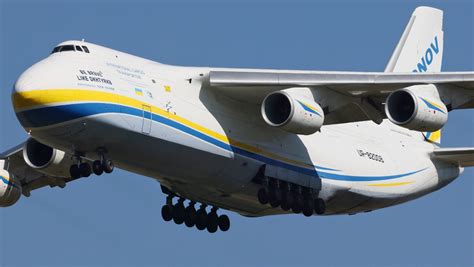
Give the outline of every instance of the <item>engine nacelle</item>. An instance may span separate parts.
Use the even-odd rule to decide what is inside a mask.
[[[8,207],[14,204],[18,201],[21,196],[22,192],[22,188],[20,183],[14,179],[13,175],[12,175],[7,171],[3,169],[0,169],[0,207]]]
[[[388,96],[385,105],[385,111],[388,118],[393,123],[412,130],[427,132],[433,132],[441,129],[447,121],[448,117],[448,110],[440,98],[434,85],[417,85],[395,91]]]
[[[267,124],[273,127],[278,127],[286,131],[297,134],[309,135],[318,131],[322,126],[324,122],[324,114],[322,108],[314,100],[284,91],[277,91],[266,96],[261,107],[261,111],[263,118]]]
[[[69,170],[70,166],[74,163],[73,159],[69,156],[63,151],[50,147],[39,142],[32,138],[30,138],[25,144],[23,148],[23,157],[25,161],[31,168],[35,169],[44,174],[57,177],[70,177]]]

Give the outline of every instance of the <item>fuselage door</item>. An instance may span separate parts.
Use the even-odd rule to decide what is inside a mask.
[[[142,105],[143,119],[142,129],[142,133],[149,135],[151,131],[152,121],[152,113],[151,106],[147,105]]]

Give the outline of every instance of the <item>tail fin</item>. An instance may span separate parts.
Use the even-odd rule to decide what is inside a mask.
[[[393,53],[386,67],[385,72],[441,72],[443,52],[443,11],[441,10],[429,7],[417,7],[413,13],[408,24],[405,29],[400,40]],[[426,141],[439,144],[441,143],[441,130],[434,132],[424,132],[423,136]]]
[[[441,72],[443,49],[443,11],[441,10],[429,7],[417,7],[413,13],[397,46],[386,67],[385,72]]]

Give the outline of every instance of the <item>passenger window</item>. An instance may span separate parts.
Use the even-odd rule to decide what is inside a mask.
[[[80,46],[76,46],[76,51],[80,51],[83,52],[82,48]]]
[[[88,48],[86,46],[82,46],[82,47],[86,53],[90,53]]]

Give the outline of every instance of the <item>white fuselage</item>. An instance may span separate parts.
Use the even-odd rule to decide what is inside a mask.
[[[263,165],[271,166],[276,174],[286,179],[318,189],[318,195],[327,202],[327,214],[348,214],[368,211],[405,202],[445,186],[460,174],[460,167],[434,161],[429,156],[436,146],[425,141],[421,133],[401,128],[387,121],[378,126],[372,121],[323,126],[320,132],[310,135],[295,135],[267,125],[261,117],[259,105],[240,102],[218,94],[206,83],[211,68],[178,67],[161,64],[106,48],[87,43],[90,53],[69,51],[52,54],[23,73],[16,83],[13,94],[14,107],[21,124],[35,139],[71,154],[78,153],[90,159],[97,158],[97,148],[106,148],[107,154],[120,168],[157,179],[183,197],[236,211],[244,215],[255,216],[282,213],[284,211],[259,204],[255,196],[259,186],[252,182]],[[68,43],[85,44],[73,41]]]

